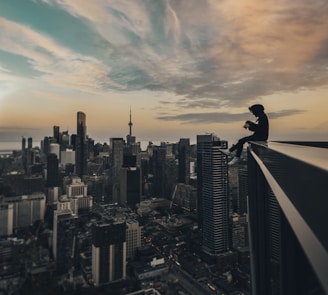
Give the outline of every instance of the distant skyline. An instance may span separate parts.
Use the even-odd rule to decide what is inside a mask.
[[[252,0],[237,1],[225,0],[157,0],[118,1],[114,0],[1,0],[0,5],[0,143],[6,141],[20,141],[22,136],[31,136],[36,140],[52,134],[52,126],[59,125],[62,131],[69,130],[70,134],[76,133],[76,113],[82,110],[86,115],[87,134],[97,141],[108,141],[110,137],[125,137],[129,131],[129,116],[131,107],[133,124],[132,131],[138,141],[177,141],[181,138],[190,138],[194,143],[197,134],[214,133],[232,143],[239,138],[250,133],[242,128],[243,121],[256,119],[248,112],[248,107],[254,103],[263,103],[270,118],[270,140],[328,140],[328,3],[324,0],[270,1]]]

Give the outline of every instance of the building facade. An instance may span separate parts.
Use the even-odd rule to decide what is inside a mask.
[[[71,210],[67,209],[63,209],[54,211],[53,228],[53,240],[52,244],[53,256],[56,262],[56,270],[58,274],[63,274],[68,272],[74,266],[75,252],[75,247],[77,228],[77,217],[72,214]]]
[[[13,234],[13,204],[0,204],[0,236],[8,236]]]
[[[179,140],[178,151],[178,164],[179,162],[178,171],[178,182],[180,183],[189,184],[190,174],[190,142],[189,138],[183,138]]]
[[[80,177],[87,174],[87,165],[88,153],[87,136],[86,117],[85,113],[81,112],[77,112],[77,132],[75,140],[75,158],[76,170],[76,174]]]
[[[198,189],[197,193],[198,197],[198,219],[201,236],[201,245],[203,252],[209,255],[218,255],[223,252],[228,251],[229,247],[229,207],[228,184],[228,174],[227,157],[219,150],[226,148],[228,142],[220,140],[217,136],[211,134],[205,135],[197,135],[197,173]]]
[[[46,202],[46,197],[44,193],[32,193],[34,194],[9,197],[7,197],[2,200],[2,204],[4,205],[8,204],[12,204],[13,214],[12,213],[13,221],[13,227],[14,229],[18,228],[27,227],[34,224],[34,222],[45,219],[44,218]]]
[[[256,295],[265,294],[300,294],[304,295],[315,294],[328,294],[328,244],[326,222],[328,203],[327,195],[328,187],[327,177],[328,173],[328,149],[300,145],[272,142],[268,143],[252,142],[248,149],[248,188],[249,192],[248,198],[250,233],[250,245],[252,277],[252,294]]]
[[[99,286],[113,282],[123,280],[126,278],[126,225],[125,221],[120,223],[105,223],[94,225],[92,232],[92,274],[94,285]]]

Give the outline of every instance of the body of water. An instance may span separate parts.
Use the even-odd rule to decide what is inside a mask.
[[[10,152],[14,150],[21,150],[21,141],[11,141],[5,142],[7,141],[1,142],[0,140],[0,151],[1,153],[6,152],[4,153]],[[147,141],[141,141],[141,149],[144,150],[146,149],[149,142]],[[40,147],[40,142],[42,141],[37,141],[33,140],[33,147],[38,146]],[[95,140],[95,143],[99,142],[102,143],[107,142],[105,143],[109,144],[109,141],[104,140],[104,141],[99,140]],[[159,142],[152,142],[156,145],[158,145],[161,143]],[[26,141],[26,145],[27,147],[27,143]]]
[[[21,150],[21,143],[20,141],[12,142],[1,142],[0,140],[0,151],[6,151]]]

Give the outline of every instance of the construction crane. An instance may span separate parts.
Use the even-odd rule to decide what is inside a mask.
[[[175,199],[178,186],[178,184],[175,184],[175,187],[172,194],[171,199],[172,199],[171,202],[170,207],[170,211],[171,211],[174,200]]]

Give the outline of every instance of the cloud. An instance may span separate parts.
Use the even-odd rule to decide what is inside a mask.
[[[222,123],[227,124],[235,122],[242,122],[246,120],[244,119],[249,117],[249,113],[237,113],[215,112],[210,112],[206,113],[189,113],[174,115],[162,115],[157,117],[158,120],[169,121],[179,121],[184,124],[190,124],[217,123],[215,124]],[[292,109],[286,110],[275,112],[268,113],[268,117],[271,119],[275,119],[283,117],[295,115],[300,114],[305,112],[301,110]]]
[[[328,27],[328,8],[324,0],[319,0],[314,4],[304,0],[296,3],[281,1],[278,5],[258,0],[237,2],[227,1],[210,1],[199,3],[199,1],[135,1],[131,2],[105,1],[98,1],[95,9],[89,9],[89,5],[84,1],[71,2],[67,0],[58,2],[73,15],[87,19],[108,43],[108,62],[113,66],[109,78],[124,86],[124,90],[144,89],[165,91],[186,97],[184,101],[177,101],[178,106],[188,108],[221,105],[237,106],[248,101],[278,92],[282,93],[326,85],[328,81],[328,59],[325,53],[328,45],[327,31]]]
[[[2,28],[0,35],[0,49],[11,54],[23,57],[27,60],[31,68],[39,73],[38,78],[44,82],[53,86],[61,88],[94,93],[103,88],[104,83],[111,84],[111,88],[120,87],[120,85],[116,85],[107,78],[110,71],[108,67],[94,57],[81,55],[57,43],[50,37],[40,33],[28,27],[0,17],[0,24]]]
[[[161,91],[177,95],[165,103],[181,108],[208,108],[224,106],[237,107],[269,95],[322,87],[328,85],[328,57],[326,53],[328,46],[328,7],[325,0],[318,0],[313,3],[308,0],[271,2],[258,0],[230,1],[226,0],[220,1],[210,0],[206,1],[190,0],[171,1],[163,0],[156,1],[148,0],[122,1],[112,0],[77,1],[63,0],[39,0],[54,8],[61,8],[73,17],[81,20],[92,29],[98,40],[94,45],[99,56],[84,56],[62,46],[47,36],[42,35],[26,27],[2,19],[1,24],[5,29],[0,34],[0,44],[5,44],[5,48],[0,48],[26,57],[30,62],[31,66],[40,72],[44,80],[59,87],[76,89],[92,92],[112,90],[117,91],[129,91],[142,90]]]

